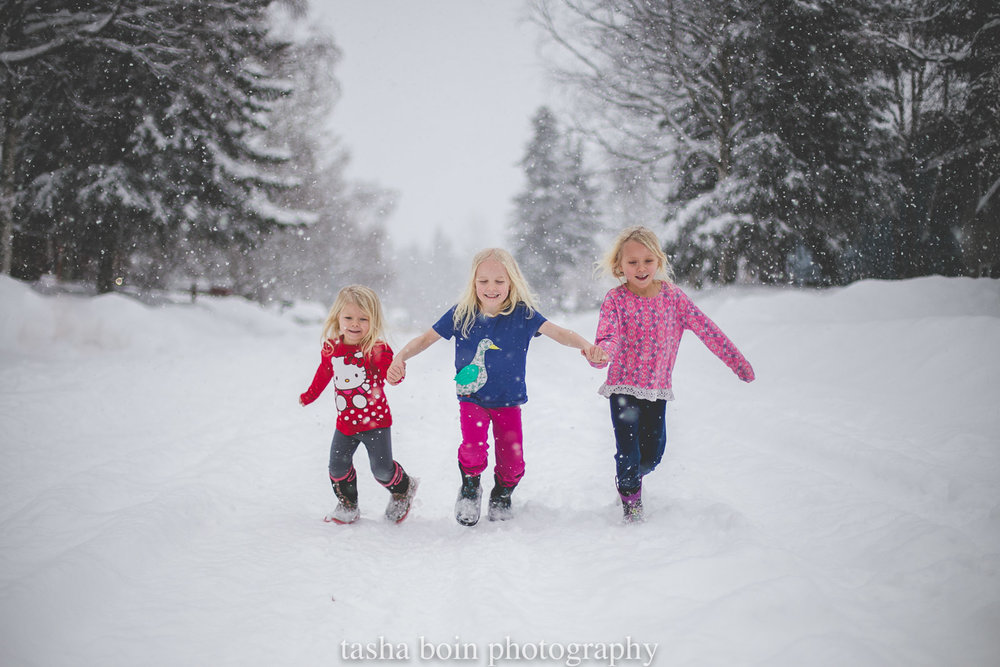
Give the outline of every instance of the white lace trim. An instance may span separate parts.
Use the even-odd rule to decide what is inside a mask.
[[[612,394],[625,394],[647,401],[665,400],[670,401],[675,399],[672,390],[668,388],[664,389],[653,389],[641,388],[628,385],[609,385],[606,383],[599,388],[598,393],[606,398],[610,398]]]

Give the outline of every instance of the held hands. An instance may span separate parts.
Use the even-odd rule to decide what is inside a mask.
[[[390,385],[398,385],[405,377],[406,366],[405,362],[396,358],[392,363],[387,370],[386,374],[386,378]]]
[[[602,368],[607,365],[609,358],[607,352],[603,349],[596,345],[590,345],[585,349],[581,350],[581,354],[585,357],[590,364],[598,368]]]

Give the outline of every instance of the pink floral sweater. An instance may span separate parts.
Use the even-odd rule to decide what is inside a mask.
[[[751,365],[719,328],[677,286],[663,283],[660,293],[653,297],[639,297],[623,285],[609,291],[602,304],[595,343],[609,354],[607,379],[598,392],[607,398],[616,393],[625,394],[646,400],[673,399],[671,375],[684,329],[692,330],[709,349],[744,381],[749,382],[755,378]]]

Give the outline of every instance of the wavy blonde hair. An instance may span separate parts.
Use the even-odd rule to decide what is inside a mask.
[[[609,250],[598,264],[598,269],[603,273],[619,279],[623,278],[624,274],[621,268],[622,256],[624,245],[630,241],[638,242],[647,248],[660,262],[655,276],[669,284],[674,282],[673,271],[669,261],[661,246],[659,241],[654,232],[643,226],[633,226],[622,230]]]
[[[455,327],[466,337],[481,311],[476,290],[476,274],[481,263],[490,259],[498,261],[506,270],[509,280],[509,293],[497,315],[510,315],[519,303],[523,303],[528,310],[529,317],[537,310],[536,299],[513,256],[506,250],[499,248],[487,248],[477,253],[473,258],[469,280],[457,303],[453,319]]]
[[[370,326],[368,334],[361,340],[360,347],[363,353],[368,354],[377,342],[382,339],[384,331],[384,318],[379,298],[373,290],[363,285],[350,285],[340,290],[331,308],[324,324],[322,337],[324,341],[329,339],[338,340],[342,334],[339,324],[339,318],[346,305],[355,305],[368,317]]]

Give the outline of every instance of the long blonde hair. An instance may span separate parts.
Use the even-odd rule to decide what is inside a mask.
[[[621,266],[622,256],[624,245],[630,241],[638,242],[647,248],[659,261],[656,277],[671,285],[674,281],[672,267],[654,232],[643,226],[632,226],[623,230],[616,239],[611,248],[598,264],[598,269],[603,273],[621,279],[624,275]]]
[[[499,262],[506,270],[509,280],[509,293],[497,315],[510,315],[519,303],[523,303],[528,310],[528,316],[532,315],[537,308],[535,296],[532,292],[516,261],[508,251],[500,248],[487,248],[477,253],[473,258],[469,281],[457,303],[453,319],[454,325],[463,335],[467,335],[481,311],[476,289],[476,274],[481,263],[491,259]]]
[[[384,318],[379,298],[373,290],[363,285],[350,285],[340,290],[331,308],[324,324],[323,333],[323,340],[338,340],[342,334],[339,324],[339,317],[346,306],[350,304],[358,307],[369,319],[369,333],[361,340],[360,347],[364,354],[368,354],[377,342],[382,339],[384,330]]]

